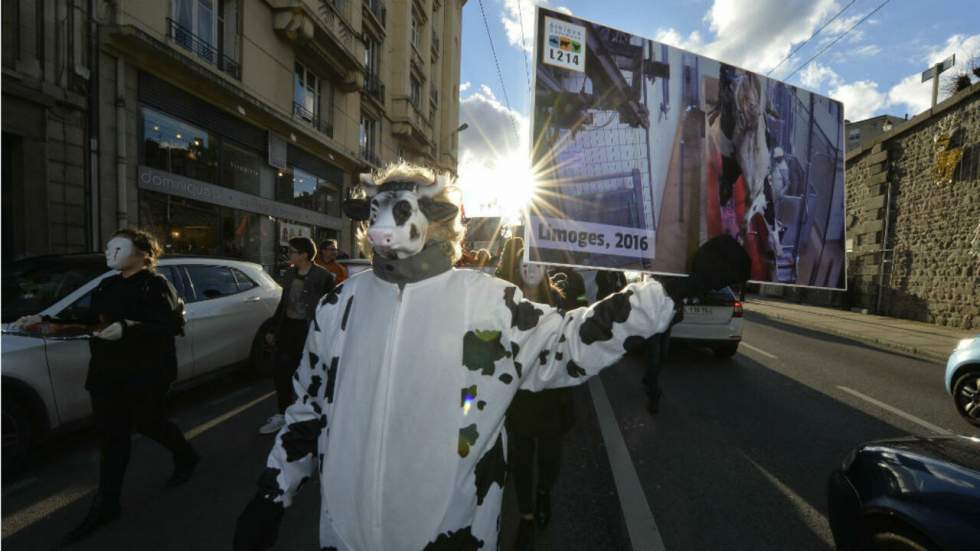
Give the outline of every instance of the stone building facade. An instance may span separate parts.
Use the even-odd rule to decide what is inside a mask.
[[[848,301],[852,307],[861,307],[880,314],[967,329],[980,329],[980,259],[971,249],[971,242],[980,229],[980,84],[976,84],[879,137],[868,146],[848,152],[846,162],[848,269]]]
[[[340,239],[342,249],[354,252],[352,224],[342,216],[340,204],[361,173],[401,158],[452,172],[456,171],[461,15],[463,0],[16,0],[3,0],[3,260],[42,254],[95,250],[118,226],[141,225],[159,234],[169,252],[229,256],[258,262],[274,273],[281,268],[285,241],[293,235]]]

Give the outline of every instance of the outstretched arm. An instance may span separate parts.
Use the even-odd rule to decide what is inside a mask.
[[[534,391],[580,384],[603,369],[615,363],[626,352],[642,345],[647,337],[666,331],[674,314],[674,303],[657,281],[650,281],[630,285],[589,307],[580,308],[563,313],[553,307],[527,301],[516,287],[508,287],[503,290],[505,303],[511,314],[509,337],[516,362],[523,368],[522,388]]]

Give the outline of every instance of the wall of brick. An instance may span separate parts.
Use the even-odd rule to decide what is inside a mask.
[[[848,154],[846,166],[847,190],[847,236],[851,250],[848,255],[848,296],[851,306],[863,307],[881,314],[965,329],[980,329],[980,258],[969,253],[970,242],[980,221],[980,86],[977,84],[891,131],[866,147]],[[948,181],[938,182],[936,170],[944,158],[955,159]],[[952,142],[943,146],[942,138],[951,138]]]

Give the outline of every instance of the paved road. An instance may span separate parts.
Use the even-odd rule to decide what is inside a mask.
[[[662,377],[665,393],[660,416],[649,416],[639,382],[642,367],[632,358],[605,372],[601,380],[615,414],[610,425],[620,431],[642,490],[667,550],[706,549],[830,549],[831,543],[824,502],[826,476],[852,446],[869,439],[946,430],[977,435],[956,414],[942,388],[942,366],[876,350],[842,340],[749,316],[745,331],[745,345],[734,359],[718,360],[705,351],[675,346]],[[274,406],[268,382],[233,375],[178,396],[173,407],[180,425],[194,435],[193,442],[206,457],[193,481],[183,487],[166,491],[162,486],[171,469],[170,460],[145,438],[136,441],[124,496],[124,517],[73,550],[227,550],[235,518],[250,496],[272,439],[255,433]],[[630,550],[628,521],[644,516],[629,506],[624,514],[592,395],[586,386],[574,390],[577,426],[566,440],[561,479],[554,492],[555,516],[551,526],[537,537],[539,550]],[[61,535],[83,516],[98,472],[93,432],[84,430],[43,448],[23,475],[3,483],[3,548],[37,551],[54,548]],[[312,484],[302,492],[286,516],[277,549],[316,549],[315,525],[319,499]],[[516,519],[512,491],[505,498],[503,542],[512,542]]]
[[[715,359],[707,351],[675,346],[661,380],[665,389],[660,414],[654,419],[645,412],[638,382],[641,368],[638,364],[605,371],[602,379],[667,549],[827,550],[834,546],[826,519],[825,488],[827,476],[853,446],[870,439],[916,434],[932,435],[930,428],[980,436],[956,414],[942,386],[943,366],[870,348],[853,342],[750,316],[747,320],[742,348],[734,359]]]

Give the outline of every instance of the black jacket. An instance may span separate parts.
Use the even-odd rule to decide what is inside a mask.
[[[124,328],[123,337],[117,341],[108,341],[94,338],[90,340],[91,359],[86,384],[87,389],[108,385],[121,384],[127,387],[142,387],[170,384],[177,377],[177,363],[175,339],[179,329],[178,319],[175,315],[178,297],[170,283],[161,275],[149,270],[143,270],[127,278],[117,275],[105,278],[92,294],[88,323],[106,324],[128,320],[140,323]]]
[[[313,264],[306,275],[300,300],[304,305],[307,321],[311,321],[314,317],[320,299],[335,288],[335,280],[332,273],[320,266]],[[281,298],[273,316],[276,336],[278,335],[286,316],[286,308],[290,289],[297,276],[296,268],[290,268],[287,272],[283,281]]]

